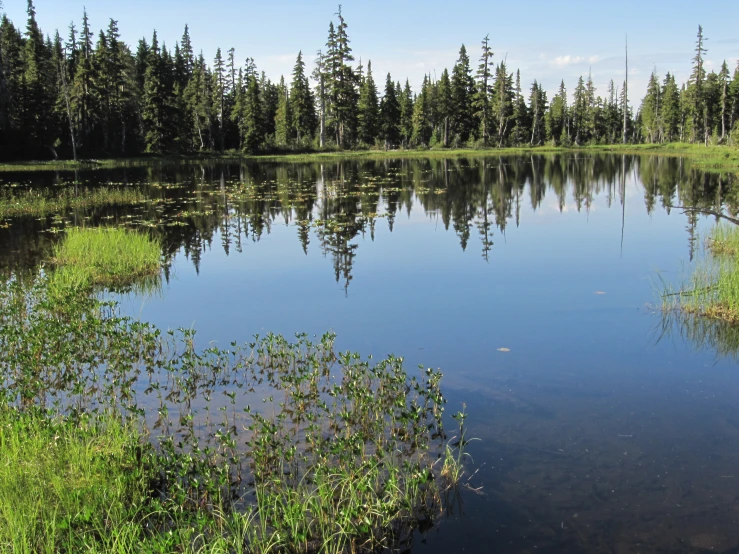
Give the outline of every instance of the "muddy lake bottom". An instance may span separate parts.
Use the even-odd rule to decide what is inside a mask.
[[[692,170],[682,159],[594,155],[533,156],[493,159],[351,161],[327,164],[165,165],[131,169],[0,175],[0,189],[52,191],[63,188],[133,187],[146,198],[132,205],[103,206],[8,218],[0,223],[0,267],[7,271],[39,269],[66,227],[73,225],[118,225],[153,233],[163,241],[167,268],[160,287],[151,293],[115,295],[125,313],[166,328],[196,328],[199,346],[247,340],[254,335],[336,332],[338,348],[379,356],[403,355],[410,374],[418,364],[441,369],[449,414],[466,404],[471,438],[468,484],[446,519],[415,537],[412,552],[739,552],[739,368],[732,348],[685,331],[679,322],[666,322],[655,308],[659,278],[679,284],[702,253],[702,242],[716,220],[684,207],[737,213],[731,202],[734,178]]]

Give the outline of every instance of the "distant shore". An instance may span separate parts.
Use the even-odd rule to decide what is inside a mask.
[[[591,153],[634,155],[651,155],[675,157],[684,157],[691,160],[694,167],[711,172],[739,172],[739,148],[732,146],[709,146],[681,143],[663,144],[641,144],[570,147],[548,146],[476,149],[469,148],[445,149],[360,150],[268,153],[251,155],[235,151],[222,153],[210,152],[197,155],[157,155],[128,158],[108,159],[88,159],[75,162],[70,160],[42,161],[24,161],[0,163],[0,172],[25,171],[67,171],[103,168],[132,167],[158,163],[239,162],[276,162],[299,163],[338,161],[348,159],[456,158],[485,156],[496,157],[530,154]]]

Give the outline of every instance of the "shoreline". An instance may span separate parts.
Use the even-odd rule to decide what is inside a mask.
[[[739,172],[739,148],[731,146],[709,146],[681,143],[663,144],[602,145],[575,147],[546,146],[475,149],[469,148],[451,149],[395,150],[359,150],[264,154],[249,155],[236,152],[198,154],[194,155],[148,156],[127,158],[54,161],[25,161],[0,163],[0,172],[45,171],[66,171],[131,167],[168,163],[273,162],[293,163],[330,162],[354,159],[379,160],[384,159],[434,159],[476,157],[500,157],[530,154],[580,154],[651,155],[669,157],[683,157],[691,160],[696,168],[712,172]]]

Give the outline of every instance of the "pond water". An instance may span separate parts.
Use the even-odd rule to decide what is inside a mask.
[[[410,372],[419,364],[442,368],[449,413],[466,405],[471,443],[470,485],[480,492],[465,491],[453,515],[416,539],[412,552],[739,552],[739,371],[731,347],[663,318],[652,309],[660,278],[676,283],[687,273],[715,219],[690,209],[737,212],[732,177],[701,173],[681,159],[611,156],[554,155],[506,158],[358,161],[316,164],[164,165],[78,173],[79,188],[110,186],[138,189],[147,199],[132,206],[112,206],[33,217],[7,218],[0,226],[0,269],[35,268],[47,259],[62,227],[72,224],[117,224],[149,229],[164,241],[169,264],[162,288],[153,294],[120,296],[123,311],[166,328],[196,327],[199,344],[241,342],[255,334],[336,331],[338,347],[376,356],[404,355]],[[0,173],[0,185],[29,187],[72,186],[74,173]]]

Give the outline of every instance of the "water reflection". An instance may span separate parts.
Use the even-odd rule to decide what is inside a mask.
[[[321,164],[246,163],[237,165],[179,165],[73,173],[0,174],[3,184],[17,183],[32,187],[56,185],[134,187],[144,191],[147,201],[142,204],[75,210],[39,218],[25,217],[7,219],[0,231],[0,266],[7,268],[34,268],[47,257],[59,229],[66,225],[121,225],[144,228],[162,239],[167,258],[181,251],[199,271],[203,251],[212,248],[217,236],[224,253],[242,252],[246,241],[259,241],[277,225],[294,226],[304,253],[316,247],[332,262],[334,279],[349,288],[359,247],[358,238],[368,236],[374,241],[377,224],[386,225],[392,233],[397,217],[418,210],[456,234],[462,251],[474,246],[488,263],[495,257],[495,241],[504,240],[509,225],[522,226],[522,205],[529,203],[532,213],[542,209],[545,196],[553,192],[559,212],[573,210],[590,212],[595,197],[604,195],[608,207],[622,209],[622,241],[625,218],[627,182],[641,188],[647,215],[659,210],[686,209],[689,259],[693,258],[697,243],[696,228],[700,210],[737,214],[739,199],[732,174],[709,174],[694,169],[682,159],[653,157],[594,155],[534,155],[504,158],[349,161]]]
[[[164,166],[80,173],[81,188],[99,186],[135,187],[147,196],[143,203],[74,211],[55,217],[11,219],[0,233],[0,263],[7,267],[34,267],[48,258],[50,247],[66,224],[118,224],[148,230],[162,238],[176,274],[158,299],[124,302],[125,311],[163,328],[196,327],[202,344],[222,344],[265,332],[321,334],[330,328],[338,333],[339,347],[378,355],[392,352],[405,356],[410,370],[418,364],[442,368],[450,412],[467,403],[471,436],[483,439],[470,445],[484,494],[464,496],[464,517],[444,522],[426,543],[415,542],[413,552],[658,552],[735,551],[738,544],[739,452],[739,374],[732,356],[739,344],[736,334],[709,321],[664,320],[645,311],[645,302],[656,301],[652,285],[656,271],[672,282],[701,244],[701,234],[712,223],[701,214],[735,218],[739,205],[735,176],[701,173],[681,159],[596,155],[549,155],[506,158],[363,161],[323,164],[264,164]],[[72,174],[0,175],[0,179],[36,187],[73,181]]]

